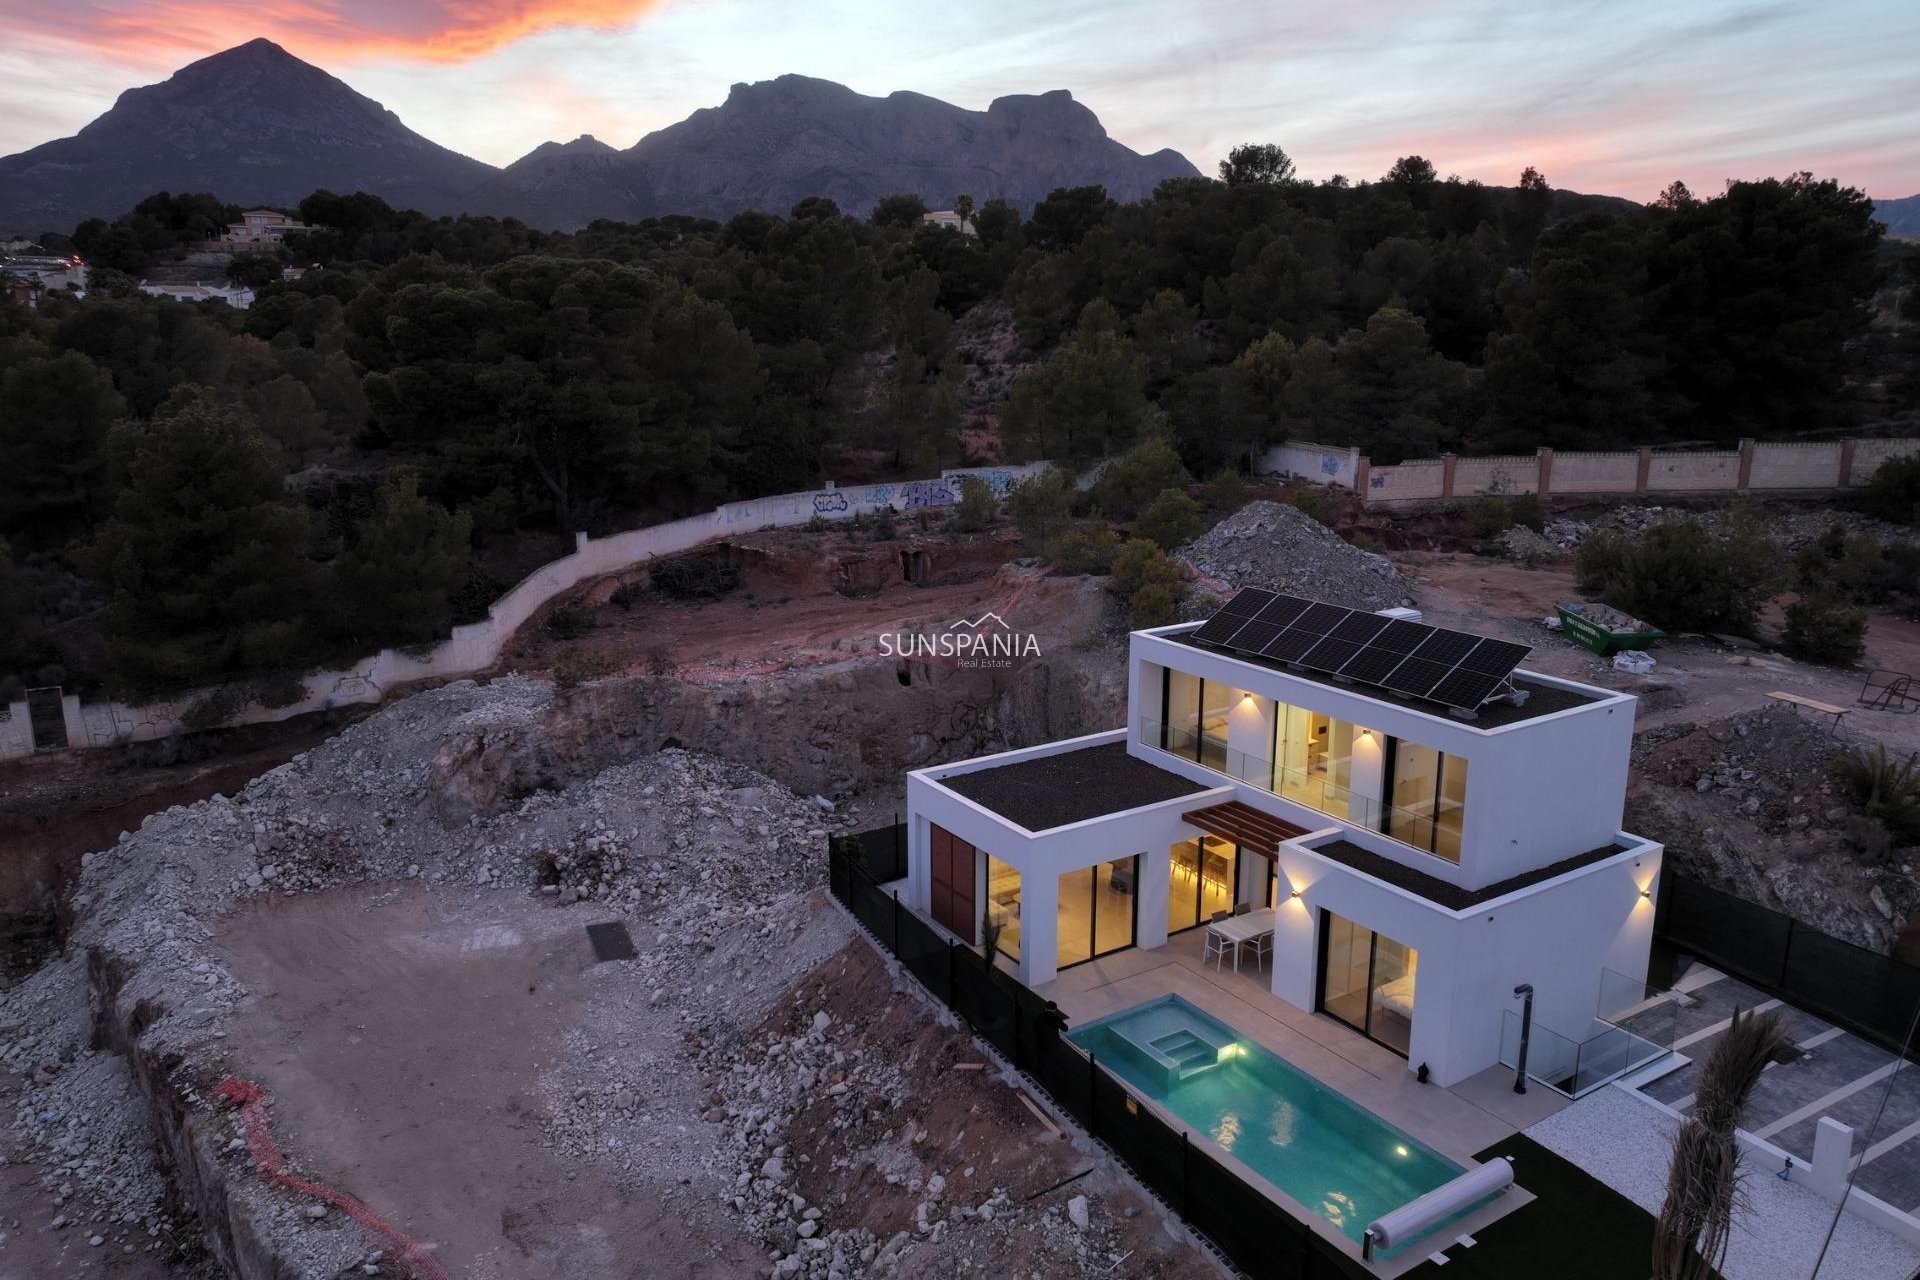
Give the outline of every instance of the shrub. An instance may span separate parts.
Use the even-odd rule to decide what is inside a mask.
[[[1139,627],[1163,625],[1174,620],[1180,602],[1186,595],[1187,582],[1179,567],[1160,547],[1144,538],[1133,538],[1126,543],[1114,560],[1110,590],[1127,601],[1133,625]]]
[[[569,647],[561,650],[555,657],[552,670],[553,681],[557,691],[568,691],[582,684],[609,674],[611,669],[607,660],[597,655],[585,653],[576,648]]]
[[[1633,546],[1631,540],[1617,533],[1601,532],[1589,536],[1581,542],[1575,556],[1575,578],[1580,589],[1591,594],[1604,594],[1612,581],[1622,573]]]
[[[1007,499],[1008,515],[1031,547],[1043,548],[1068,527],[1077,495],[1072,477],[1060,468],[1050,468],[1044,472],[1024,479],[1013,488]]]
[[[879,542],[893,541],[897,536],[897,527],[896,514],[891,506],[883,506],[875,513],[872,536],[874,541]]]
[[[1331,525],[1329,506],[1326,498],[1320,491],[1313,489],[1302,489],[1290,495],[1287,500],[1290,505],[1317,521],[1325,525]]]
[[[1119,541],[1109,525],[1097,517],[1086,523],[1067,530],[1056,537],[1047,549],[1047,555],[1059,571],[1071,574],[1104,574],[1110,572],[1119,549]]]
[[[963,532],[978,532],[990,526],[997,511],[997,499],[991,486],[977,476],[966,476],[961,479],[959,501],[955,509],[956,526]]]
[[[1234,513],[1248,502],[1247,487],[1242,477],[1233,468],[1222,468],[1207,481],[1203,497],[1205,504],[1210,510],[1224,515]]]
[[[1870,752],[1859,749],[1845,750],[1836,755],[1830,765],[1830,772],[1868,816],[1881,822],[1906,844],[1920,829],[1920,755],[1909,755],[1905,760],[1897,761],[1887,755],[1885,744],[1881,742]]]
[[[1822,663],[1851,664],[1864,654],[1867,616],[1865,609],[1850,606],[1829,588],[1807,594],[1787,608],[1782,641],[1786,651],[1796,657]]]
[[[1889,459],[1878,466],[1860,498],[1860,505],[1863,510],[1885,519],[1908,524],[1920,523],[1920,455]]]
[[[1750,635],[1761,607],[1779,578],[1778,549],[1750,515],[1736,511],[1721,536],[1715,537],[1695,519],[1672,520],[1651,528],[1638,542],[1623,541],[1624,546],[1583,546],[1575,568],[1584,590],[1598,585],[1606,602],[1669,629],[1723,630]]]
[[[1547,514],[1545,507],[1540,498],[1534,494],[1522,494],[1511,499],[1509,506],[1513,523],[1526,527],[1537,533],[1543,532]]]
[[[546,629],[551,636],[562,641],[577,639],[593,629],[594,621],[589,611],[574,602],[557,607],[547,620]]]
[[[1134,530],[1135,534],[1169,550],[1198,536],[1208,527],[1201,516],[1199,504],[1182,490],[1172,487],[1161,492],[1141,513]]]
[[[1121,518],[1132,518],[1158,494],[1168,488],[1183,487],[1191,478],[1169,439],[1154,434],[1107,466],[1095,483],[1094,498],[1104,509]]]
[[[1497,495],[1489,494],[1480,497],[1469,507],[1466,516],[1469,527],[1480,538],[1493,538],[1515,524],[1511,507],[1505,499]]]
[[[647,586],[644,582],[636,581],[622,584],[611,594],[609,601],[623,610],[630,611],[634,605],[644,599],[647,593]]]

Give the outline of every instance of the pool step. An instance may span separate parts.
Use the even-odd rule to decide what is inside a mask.
[[[1182,1079],[1218,1066],[1219,1051],[1215,1046],[1186,1029],[1180,1029],[1149,1042],[1151,1046],[1170,1061],[1175,1079]]]

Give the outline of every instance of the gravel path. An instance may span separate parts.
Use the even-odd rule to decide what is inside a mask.
[[[1605,1087],[1527,1130],[1528,1136],[1573,1162],[1652,1213],[1661,1205],[1675,1121],[1619,1087]],[[1724,1272],[1727,1280],[1810,1280],[1832,1214],[1833,1204],[1802,1185],[1785,1182],[1749,1163],[1743,1183],[1746,1205],[1736,1211],[1735,1227]],[[1817,1280],[1909,1280],[1920,1267],[1920,1250],[1848,1214],[1843,1216]]]

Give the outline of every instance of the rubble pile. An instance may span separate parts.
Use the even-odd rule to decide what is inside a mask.
[[[1867,534],[1884,545],[1897,540],[1912,540],[1915,535],[1912,529],[1832,506],[1811,507],[1767,505],[1756,508],[1764,514],[1771,534],[1784,555],[1792,555],[1815,543],[1836,523],[1851,535]],[[1619,506],[1592,518],[1561,517],[1547,521],[1544,528],[1545,541],[1562,550],[1576,549],[1592,533],[1609,532],[1636,539],[1657,525],[1670,520],[1688,518],[1697,520],[1711,530],[1726,522],[1730,510],[1724,507],[1700,511],[1660,506]]]
[[[249,994],[227,971],[212,941],[219,914],[245,898],[405,880],[548,897],[557,906],[602,903],[654,918],[673,945],[650,948],[635,966],[653,1003],[676,998],[687,975],[727,930],[760,929],[759,912],[823,882],[825,837],[842,823],[824,802],[802,800],[753,770],[675,750],[637,759],[562,790],[537,792],[509,811],[447,827],[427,795],[428,763],[448,732],[529,716],[551,698],[547,683],[508,678],[483,686],[463,681],[404,700],[249,783],[241,792],[155,814],[109,849],[87,855],[73,902],[77,921],[63,954],[0,995],[0,1057],[18,1148],[36,1163],[48,1200],[46,1221],[114,1251],[188,1255],[197,1228],[168,1214],[169,1182],[157,1163],[151,1108],[135,1087],[126,1056],[96,1047],[90,1004],[137,1036],[144,1060],[170,1063],[171,1087],[207,1134],[222,1133],[229,1194],[248,1198],[251,1218],[310,1238],[286,1245],[287,1255],[307,1258],[301,1274],[389,1275],[361,1236],[300,1198],[271,1191],[253,1177],[236,1115],[207,1096],[224,1067],[228,1022]],[[793,971],[766,966],[762,991],[790,982]]]
[[[1387,558],[1350,544],[1329,528],[1292,505],[1255,500],[1176,552],[1174,557],[1198,573],[1237,589],[1252,587],[1291,594],[1357,609],[1374,610],[1407,605],[1413,597],[1409,585]]]
[[[1818,717],[1797,715],[1790,707],[1772,707],[1699,726],[1674,725],[1644,733],[1635,741],[1632,785],[1626,813],[1627,829],[1665,844],[1668,865],[1705,883],[1794,916],[1822,932],[1883,952],[1909,919],[1920,917],[1920,887],[1913,878],[1920,850],[1897,848],[1831,775],[1828,764],[1843,746]]]

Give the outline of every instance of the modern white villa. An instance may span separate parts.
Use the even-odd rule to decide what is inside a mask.
[[[1607,989],[1636,991],[1646,974],[1662,848],[1621,830],[1635,707],[1634,697],[1516,668],[1525,646],[1424,625],[1401,610],[1372,615],[1258,591],[1241,593],[1210,621],[1139,631],[1130,636],[1128,726],[1119,730],[922,770],[908,775],[908,906],[965,942],[978,945],[984,919],[1000,925],[999,951],[1029,987],[1049,982],[1063,969],[1129,948],[1164,948],[1174,936],[1212,926],[1207,963],[1257,972],[1275,999],[1342,1022],[1449,1086],[1496,1064],[1516,1043],[1519,985],[1532,986],[1536,1054],[1571,1054],[1606,1025]]]

